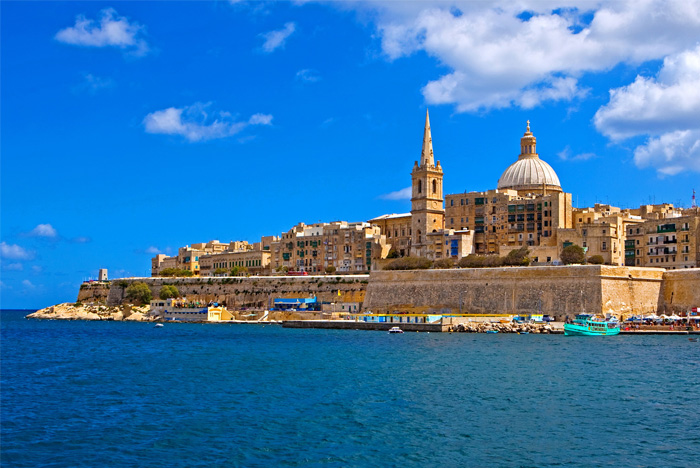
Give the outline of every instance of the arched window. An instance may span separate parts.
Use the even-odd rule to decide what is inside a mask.
[[[422,182],[420,179],[418,182],[418,192],[419,194],[422,193]]]
[[[417,243],[420,244],[421,242],[421,232],[419,229],[417,232]]]
[[[432,184],[432,186],[433,194],[437,193],[437,183],[435,179],[433,179]]]

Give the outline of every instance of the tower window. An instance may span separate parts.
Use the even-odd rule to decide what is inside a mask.
[[[422,182],[420,179],[418,182],[418,192],[419,194],[422,193]]]
[[[434,179],[433,178],[432,184],[433,194],[437,193],[437,181]]]

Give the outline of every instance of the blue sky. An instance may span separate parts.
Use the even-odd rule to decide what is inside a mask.
[[[213,239],[257,241],[261,235],[279,234],[300,221],[366,220],[385,213],[410,211],[410,201],[395,194],[410,185],[412,162],[419,157],[426,108],[430,109],[435,154],[445,169],[445,193],[494,189],[500,175],[519,153],[519,140],[529,118],[541,157],[552,165],[576,206],[589,206],[598,201],[624,207],[666,202],[688,206],[700,172],[700,1],[517,2],[92,2],[2,2],[1,7],[1,307],[40,307],[75,299],[80,281],[107,267],[111,276],[146,275],[155,252],[174,253],[179,246]]]

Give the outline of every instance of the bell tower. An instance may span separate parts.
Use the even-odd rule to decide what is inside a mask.
[[[440,231],[444,228],[443,184],[443,171],[439,161],[435,163],[434,159],[430,124],[428,111],[426,111],[426,118],[421,156],[420,161],[415,161],[412,173],[412,201],[411,218],[412,223],[411,242],[411,256],[426,256],[428,244],[426,238],[427,234]]]

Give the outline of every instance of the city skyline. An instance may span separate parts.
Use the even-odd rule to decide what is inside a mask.
[[[257,241],[263,235],[278,235],[299,222],[365,221],[381,215],[411,211],[407,194],[413,162],[420,157],[425,109],[429,106],[435,157],[445,169],[444,194],[494,189],[502,172],[516,159],[526,120],[530,120],[541,158],[553,166],[576,208],[604,202],[624,208],[664,202],[688,207],[700,170],[699,3],[695,2],[604,3],[593,11],[538,3],[515,10],[507,3],[485,7],[462,2],[420,3],[203,3],[58,2],[2,4],[2,307],[38,307],[73,299],[79,281],[107,267],[111,276],[148,276],[150,257],[159,252],[173,255],[179,246],[213,239]]]

